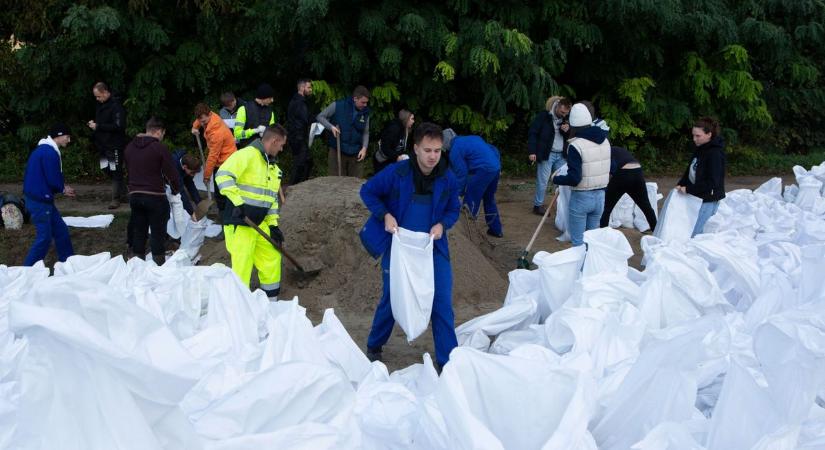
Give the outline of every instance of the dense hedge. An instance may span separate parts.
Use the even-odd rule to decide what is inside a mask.
[[[363,83],[373,90],[374,132],[401,106],[412,108],[419,118],[449,124],[461,132],[480,133],[504,150],[506,171],[514,175],[530,170],[524,161],[527,124],[551,93],[593,100],[612,127],[611,141],[631,148],[649,167],[663,171],[683,163],[691,119],[702,114],[719,117],[731,146],[733,167],[746,171],[776,170],[825,145],[822,112],[825,108],[825,88],[821,81],[825,48],[825,4],[817,0],[663,0],[519,1],[505,2],[456,0],[405,2],[394,0],[356,1],[314,0],[182,0],[76,1],[49,0],[9,4],[0,19],[0,179],[18,179],[27,153],[54,120],[64,120],[77,130],[74,148],[68,152],[66,164],[69,177],[94,176],[96,163],[84,123],[93,116],[92,83],[104,79],[125,98],[130,133],[135,134],[150,115],[160,115],[172,124],[171,144],[192,145],[186,135],[193,105],[202,99],[216,106],[220,91],[231,90],[247,98],[262,80],[276,86],[276,108],[281,122],[297,77],[314,78],[317,108]]]

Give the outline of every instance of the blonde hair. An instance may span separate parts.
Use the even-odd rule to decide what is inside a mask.
[[[547,111],[552,113],[553,105],[557,103],[565,105],[571,108],[572,104],[566,97],[562,96],[552,96],[547,99],[545,107]]]

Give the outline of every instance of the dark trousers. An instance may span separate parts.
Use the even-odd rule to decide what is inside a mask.
[[[127,192],[124,180],[122,154],[122,150],[115,149],[112,153],[109,154],[105,157],[110,161],[115,161],[114,170],[113,170],[108,167],[103,169],[104,171],[110,179],[112,188],[112,199],[117,200],[127,195]]]
[[[611,178],[606,189],[604,209],[600,222],[600,227],[608,227],[610,215],[616,204],[625,193],[627,193],[644,214],[652,230],[655,230],[657,222],[656,216],[649,199],[643,172],[641,168],[633,169],[621,169],[617,170],[615,175]]]
[[[26,196],[26,206],[31,216],[31,222],[36,228],[36,235],[35,240],[24,262],[23,266],[31,266],[45,258],[47,254],[52,241],[55,242],[59,262],[64,262],[74,253],[67,225],[53,203],[40,202]]]
[[[342,153],[341,156],[341,176],[357,177],[361,178],[361,162],[358,162],[357,155],[346,155]],[[337,150],[330,148],[328,158],[328,176],[338,176],[338,163]]]
[[[151,228],[151,252],[156,262],[162,261],[165,253],[166,229],[170,214],[170,208],[166,195],[157,195],[133,193],[130,196],[130,206],[131,210],[130,225],[132,236],[132,247],[136,256],[144,258],[146,251],[146,244],[148,232]]]
[[[226,196],[222,195],[220,191],[217,183],[215,174],[218,172],[219,166],[214,169],[212,177],[212,182],[213,186],[212,187],[213,196],[216,206],[217,204],[218,211],[223,211],[225,207],[226,203]]]
[[[313,166],[313,159],[306,142],[297,142],[293,143],[289,142],[293,157],[293,165],[289,185],[295,185],[308,179],[309,179]]]

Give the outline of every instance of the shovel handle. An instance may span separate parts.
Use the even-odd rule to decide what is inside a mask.
[[[337,137],[336,135],[337,145],[337,160],[338,176],[342,176],[342,169],[341,152],[340,135],[340,131]]]
[[[195,136],[199,151],[202,165],[202,167],[205,167],[205,160],[202,146],[200,138],[200,134],[199,134]],[[206,187],[207,194],[208,198],[211,202],[212,196],[209,184],[208,182],[205,187]]]
[[[244,217],[244,222],[249,226],[256,230],[257,232],[280,252],[284,256],[301,272],[306,272],[300,264],[287,252],[283,248],[283,247],[268,235],[256,224],[252,220],[245,216]]]
[[[545,212],[539,224],[535,230],[526,248],[525,249],[525,253],[529,253],[543,225],[551,210],[554,206],[559,193],[558,185],[557,187],[556,185],[553,196],[548,207]],[[552,174],[550,178],[551,180],[558,172],[558,170]]]

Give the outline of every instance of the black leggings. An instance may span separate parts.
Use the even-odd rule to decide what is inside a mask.
[[[604,210],[600,222],[600,227],[607,227],[611,213],[616,204],[625,193],[629,195],[635,203],[643,212],[652,230],[655,230],[657,222],[655,212],[651,206],[647,191],[645,179],[641,168],[633,169],[619,169],[616,173],[610,180],[606,189]]]
[[[170,215],[170,208],[166,195],[156,195],[136,193],[131,193],[130,198],[131,215],[129,228],[132,233],[132,249],[136,256],[144,259],[148,231],[151,229],[151,252],[153,257],[162,259],[165,253],[165,242],[167,237],[166,228]]]

